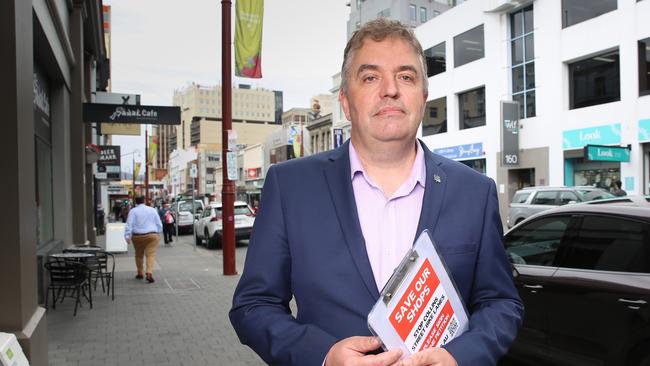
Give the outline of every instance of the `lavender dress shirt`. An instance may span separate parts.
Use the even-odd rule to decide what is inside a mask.
[[[425,188],[426,176],[426,170],[423,150],[418,142],[416,156],[410,175],[402,185],[395,191],[391,197],[386,198],[381,188],[373,182],[364,169],[351,141],[349,151],[352,184],[359,220],[374,278],[380,292],[403,257],[412,246],[415,239],[420,216]]]

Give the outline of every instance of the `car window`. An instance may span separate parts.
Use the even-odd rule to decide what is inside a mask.
[[[518,192],[513,196],[512,203],[525,203],[529,196],[530,196],[531,192]]]
[[[179,211],[188,211],[192,212],[192,202],[190,201],[181,201],[179,204]],[[195,213],[196,213],[201,210],[201,205],[197,200],[194,204]]]
[[[645,224],[629,219],[605,216],[587,215],[583,219],[577,236],[563,250],[561,267],[610,271],[649,272],[648,264],[648,248],[644,241],[644,230]]]
[[[613,194],[604,190],[600,189],[595,189],[597,190],[581,190],[577,191],[581,194],[583,202],[584,201],[590,201],[606,199],[613,198],[617,198]]]
[[[247,205],[236,205],[238,206],[234,206],[234,215],[252,215],[251,211]],[[219,207],[215,209],[218,211],[219,215],[220,217],[222,209],[223,208]]]
[[[203,216],[201,217],[207,218],[205,217],[210,217],[212,213],[210,209],[206,209],[205,211],[204,209]]]
[[[565,205],[571,203],[580,202],[580,200],[576,194],[570,191],[561,191],[560,194],[560,205]]]
[[[563,237],[571,218],[570,216],[553,216],[539,219],[532,221],[521,226],[508,233],[504,241],[508,255],[513,263],[549,266],[553,265],[557,250]]]
[[[535,196],[532,202],[532,204],[543,205],[555,205],[555,200],[557,193],[556,191],[539,191]]]

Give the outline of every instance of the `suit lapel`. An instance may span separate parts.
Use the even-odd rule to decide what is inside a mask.
[[[347,245],[357,269],[366,287],[373,299],[377,299],[379,295],[369,260],[367,254],[365,243],[359,222],[351,179],[351,175],[349,157],[349,140],[344,145],[333,152],[329,159],[331,163],[325,170],[325,175],[340,225]]]
[[[447,177],[444,171],[440,166],[442,162],[436,158],[434,154],[428,149],[424,143],[420,141],[425,154],[426,176],[426,183],[421,212],[415,239],[426,229],[429,229],[432,235],[435,233],[436,226],[440,213],[444,197],[444,193],[447,185]]]

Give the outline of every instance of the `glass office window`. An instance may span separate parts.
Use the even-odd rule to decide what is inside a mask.
[[[486,118],[485,97],[485,87],[481,87],[464,93],[459,94],[459,115],[460,129],[465,129],[477,127],[485,125]]]
[[[422,132],[423,136],[427,136],[447,132],[447,110],[446,97],[442,97],[434,100],[428,101],[426,105],[425,114],[424,113]]]
[[[409,16],[410,20],[414,22],[417,21],[417,9],[416,5],[412,4],[410,4],[409,7]]]
[[[454,38],[454,65],[457,67],[484,57],[484,30],[483,25],[480,25],[455,37]]]
[[[425,56],[427,65],[427,76],[430,77],[442,73],[446,71],[446,60],[445,41],[424,51]]]
[[[638,53],[639,75],[639,95],[646,95],[650,94],[650,38],[646,38],[638,42]]]
[[[606,103],[612,102],[620,100],[620,77],[619,50],[605,53],[583,60],[569,64],[570,105],[570,109],[574,109]]]
[[[565,28],[593,18],[617,9],[617,0],[562,0],[562,26]]]
[[[510,39],[511,51],[512,100],[520,102],[520,118],[526,118],[536,116],[535,101],[535,74],[534,51],[534,36],[533,7],[529,6],[510,15],[511,41]]]
[[[427,21],[427,9],[423,7],[420,7],[420,22],[423,23]]]

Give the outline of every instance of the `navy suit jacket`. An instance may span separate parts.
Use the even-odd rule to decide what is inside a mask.
[[[367,315],[379,296],[360,227],[351,180],[348,142],[336,150],[271,166],[267,174],[261,202],[249,246],[244,270],[234,295],[230,319],[242,343],[248,345],[268,363],[275,365],[321,365],[328,351],[335,342],[351,336],[368,336]],[[470,315],[469,330],[444,346],[455,358],[459,365],[494,365],[515,338],[523,313],[523,306],[513,283],[511,266],[506,258],[502,242],[502,230],[494,181],[461,164],[431,153],[422,142],[425,153],[427,179],[420,218],[416,236],[426,229],[430,231],[451,273]],[[298,313],[293,317],[289,305],[293,296]]]

